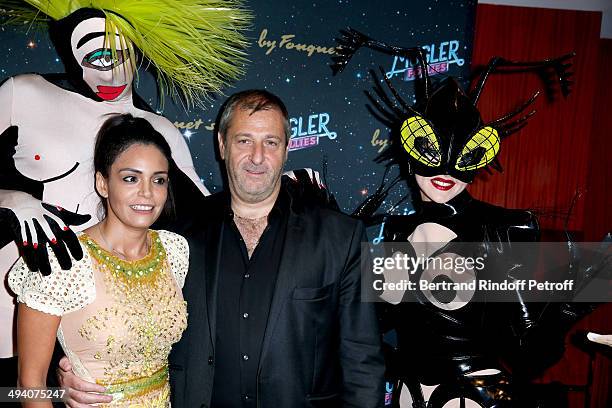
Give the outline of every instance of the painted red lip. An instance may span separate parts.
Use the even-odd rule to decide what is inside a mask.
[[[97,86],[98,92],[95,94],[99,97],[104,100],[114,100],[123,92],[127,85],[115,86],[104,86],[101,85]]]
[[[431,180],[431,184],[437,189],[443,191],[447,191],[454,187],[456,183],[451,180],[442,178],[440,177],[436,177]],[[439,183],[443,183],[446,185],[437,184]]]

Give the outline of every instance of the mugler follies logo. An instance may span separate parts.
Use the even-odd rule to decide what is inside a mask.
[[[330,121],[330,115],[327,113],[317,113],[309,115],[309,116],[290,118],[291,136],[288,147],[290,151],[303,149],[313,147],[318,145],[321,137],[326,137],[332,140],[337,137],[337,133],[329,130],[328,125]]]
[[[458,66],[464,66],[465,60],[459,56],[460,50],[460,42],[456,40],[452,40],[421,46],[427,53],[427,67],[429,76],[431,76],[449,71],[449,66],[455,64]],[[386,74],[387,78],[391,79],[395,76],[399,76],[406,81],[411,81],[420,76],[420,67],[413,64],[410,60],[403,57],[394,56],[391,69]]]

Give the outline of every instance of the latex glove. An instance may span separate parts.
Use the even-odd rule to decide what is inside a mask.
[[[612,334],[604,335],[598,334],[593,332],[589,332],[588,334],[587,332],[587,337],[590,341],[607,346],[612,347]]]
[[[293,180],[296,181],[310,182],[311,184],[315,184],[321,188],[326,188],[321,181],[319,172],[309,168],[302,169],[286,171],[283,175],[287,176]]]
[[[335,39],[339,47],[336,47],[336,55],[332,57],[332,62],[331,67],[334,75],[344,70],[346,66],[358,49],[368,43],[372,39],[362,33],[349,27],[345,30],[340,30],[340,36]]]
[[[80,260],[83,256],[82,249],[74,232],[68,226],[73,225],[82,225],[91,219],[90,215],[77,214],[43,202],[24,192],[3,190],[0,193],[0,206],[3,210],[2,215],[13,231],[13,238],[17,244],[26,263],[31,271],[36,271],[40,270],[43,275],[48,275],[51,271],[48,257],[47,244],[53,251],[62,269],[69,269],[72,265],[68,250],[75,260]]]
[[[284,177],[290,178],[290,182],[285,184],[288,188],[294,199],[303,203],[313,203],[330,209],[340,211],[334,196],[326,188],[321,181],[319,173],[308,168],[305,169],[300,169],[284,173]]]
[[[57,371],[57,375],[60,387],[66,389],[63,402],[70,408],[78,408],[95,407],[88,404],[109,403],[112,401],[112,396],[103,394],[107,390],[101,385],[86,381],[76,376],[72,370],[72,366],[68,358],[64,356],[59,362],[59,367]]]

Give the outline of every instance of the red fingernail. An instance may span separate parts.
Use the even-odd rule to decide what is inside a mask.
[[[56,238],[52,238],[54,239],[51,239],[51,244],[56,244],[57,242]]]
[[[69,229],[69,227],[68,226],[64,226],[63,229],[64,231],[68,231]]]
[[[38,245],[38,243],[33,243],[33,248],[36,249],[37,249]]]
[[[28,242],[27,241],[23,241],[23,246],[28,246]]]

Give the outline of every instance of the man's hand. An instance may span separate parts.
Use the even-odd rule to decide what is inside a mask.
[[[62,388],[66,389],[65,400],[64,402],[68,408],[83,408],[94,407],[89,404],[108,403],[112,402],[112,396],[101,394],[106,391],[103,386],[85,381],[76,376],[72,370],[72,366],[68,358],[64,356],[60,361],[57,373],[59,383]]]
[[[47,250],[48,243],[63,270],[71,269],[71,261],[68,251],[72,254],[73,259],[80,260],[83,255],[82,249],[74,232],[67,226],[72,225],[82,225],[92,217],[88,215],[77,214],[43,202],[24,192],[2,190],[0,194],[0,207],[2,207],[2,215],[7,221],[13,231],[14,238],[29,269],[33,271],[40,270],[43,275],[47,275],[51,273]]]

